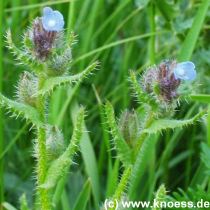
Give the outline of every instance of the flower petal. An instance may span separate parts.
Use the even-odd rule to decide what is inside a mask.
[[[46,15],[48,15],[54,11],[49,7],[45,7],[43,10],[44,17]]]
[[[178,63],[174,70],[174,75],[176,79],[187,80],[191,81],[195,79],[196,77],[196,72],[194,63],[190,62],[191,61],[188,61],[184,62]]]
[[[43,13],[42,22],[43,26],[46,31],[57,31],[57,32],[62,30],[64,26],[64,20],[63,16],[60,12],[56,10],[57,11],[53,11],[50,7],[46,7],[43,9]]]

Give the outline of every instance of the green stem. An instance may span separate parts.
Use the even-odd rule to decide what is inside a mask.
[[[143,142],[147,136],[147,133],[142,133],[139,137],[136,147],[135,154],[137,155],[143,143]],[[146,122],[144,127],[145,129],[149,127],[152,123],[154,118],[154,116],[152,112],[149,112],[149,114],[147,116]]]
[[[117,199],[117,201],[120,201],[121,198],[126,189],[129,182],[131,171],[131,166],[126,169],[124,171],[121,178],[120,183],[119,183],[112,199],[113,199],[114,203]],[[115,203],[113,208],[108,208],[111,210],[115,210],[117,206],[116,206],[117,204]]]
[[[41,127],[39,127],[37,133],[38,131],[38,138],[37,142],[38,146],[38,154],[37,173],[38,188],[37,191],[41,210],[49,210],[51,209],[50,206],[48,194],[48,190],[40,187],[44,183],[47,170],[47,166],[46,159],[47,161],[46,154],[46,133],[45,128]],[[38,99],[37,108],[39,112],[44,123],[45,123],[45,97],[43,96],[39,96]],[[39,90],[41,89],[43,85],[44,79],[41,75],[39,78]]]

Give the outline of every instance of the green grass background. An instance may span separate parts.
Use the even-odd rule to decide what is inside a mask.
[[[133,69],[140,74],[148,66],[159,62],[164,59],[192,60],[196,66],[198,77],[194,85],[188,84],[191,93],[208,93],[210,81],[209,77],[210,57],[210,19],[209,0],[79,0],[60,0],[54,1],[28,0],[1,0],[0,5],[0,88],[8,97],[15,97],[15,86],[21,72],[25,70],[23,66],[19,66],[12,55],[5,47],[4,37],[6,30],[11,29],[16,45],[21,46],[21,35],[36,16],[40,16],[43,6],[50,6],[64,13],[66,33],[73,31],[78,35],[78,41],[73,50],[73,63],[72,72],[76,73],[80,71],[93,60],[100,60],[100,70],[82,85],[75,88],[60,88],[54,93],[49,102],[49,107],[51,111],[50,120],[62,128],[67,142],[70,138],[72,129],[72,119],[79,103],[87,108],[86,126],[89,132],[84,136],[81,145],[81,153],[75,158],[77,163],[70,174],[61,181],[67,185],[60,198],[59,191],[54,199],[58,202],[62,210],[79,209],[96,209],[98,205],[113,194],[122,170],[120,163],[115,157],[115,153],[111,150],[110,137],[108,133],[101,107],[106,100],[111,101],[118,116],[126,108],[131,109],[137,105],[130,91],[128,79],[129,70]],[[167,189],[171,192],[180,188],[187,192],[188,187],[196,188],[197,184],[205,186],[208,179],[204,171],[200,158],[200,145],[202,141],[210,144],[210,122],[205,121],[189,127],[183,130],[178,129],[165,132],[155,137],[155,143],[150,149],[145,160],[143,176],[139,178],[135,193],[138,200],[146,200],[151,199],[160,184],[165,183]],[[32,200],[34,184],[33,176],[35,163],[31,155],[32,149],[33,130],[28,132],[29,127],[25,122],[9,118],[4,109],[0,111],[0,193],[1,201],[5,200],[13,205],[18,206],[18,198],[24,191],[30,204]],[[194,116],[203,105],[199,102],[189,102],[182,102],[176,113],[175,118],[188,118]],[[85,207],[80,206],[81,199]]]

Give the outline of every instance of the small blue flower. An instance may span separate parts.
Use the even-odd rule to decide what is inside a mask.
[[[60,12],[55,10],[54,12],[50,7],[45,7],[43,10],[42,22],[43,26],[46,31],[53,31],[58,32],[62,30],[64,26],[64,20],[63,16]]]
[[[185,61],[187,62],[182,62],[177,64],[174,70],[174,73],[175,79],[178,79],[191,81],[195,79],[196,77],[196,72],[194,63],[193,63],[189,61]]]

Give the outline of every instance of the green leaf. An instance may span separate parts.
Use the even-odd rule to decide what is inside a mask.
[[[31,70],[35,70],[35,71],[40,69],[41,68],[41,64],[37,62],[36,61],[32,56],[31,58],[31,54],[26,51],[18,49],[13,42],[11,32],[12,31],[8,30],[6,36],[6,40],[8,49],[10,49],[12,53],[16,58],[19,63],[19,64],[28,66]]]
[[[158,205],[159,206],[161,202],[166,202],[167,197],[166,196],[166,189],[164,185],[162,184],[158,189],[155,196],[155,199]],[[153,207],[152,210],[162,210],[162,208],[158,207]]]
[[[152,136],[150,137],[145,138],[137,154],[135,162],[132,168],[128,191],[129,193],[129,198],[132,199],[133,199],[134,193],[136,192],[136,188],[138,185],[139,180],[140,180],[145,172],[145,169],[147,162],[148,164],[147,160],[149,159],[148,155],[150,152],[150,147],[151,149],[154,145],[156,141],[156,137]]]
[[[123,138],[119,131],[115,118],[114,110],[111,104],[112,103],[107,102],[105,106],[105,110],[107,119],[107,125],[109,126],[111,135],[112,135],[113,139],[114,145],[116,148],[119,158],[125,166],[129,166],[132,162],[132,152],[125,140]]]
[[[73,210],[85,210],[87,205],[87,201],[88,202],[90,198],[91,186],[90,180],[88,179],[86,183],[85,183],[83,188],[78,197],[75,203]]]
[[[20,198],[20,206],[21,204],[20,210],[29,210],[29,209],[26,198],[25,194],[23,194]]]
[[[198,10],[197,14],[194,19],[193,24],[186,37],[181,49],[178,59],[180,61],[185,61],[190,59],[192,55],[194,49],[196,45],[199,34],[202,28],[202,26],[203,24],[208,11],[208,9],[210,2],[209,0],[203,0]]]
[[[196,101],[203,103],[210,103],[210,95],[204,94],[197,94],[195,95],[191,95],[190,98],[191,100]]]
[[[2,205],[6,210],[18,210],[10,204],[6,202],[3,202]]]
[[[151,0],[135,0],[135,3],[137,7],[143,8],[147,6],[150,1]]]
[[[193,118],[185,120],[176,120],[162,119],[154,121],[148,128],[143,130],[142,132],[144,133],[151,134],[160,132],[164,130],[171,129],[179,128],[190,125],[194,124],[194,123],[206,114],[206,111],[201,111],[201,112],[194,116]]]
[[[131,171],[132,166],[131,165],[127,167],[124,171],[121,178],[119,183],[113,196],[114,201],[115,199],[120,200],[125,193],[127,189],[128,184],[130,179]]]
[[[83,71],[82,72],[75,75],[70,76],[66,76],[52,77],[45,80],[47,81],[45,81],[42,89],[38,91],[37,95],[44,95],[49,93],[53,91],[56,87],[66,84],[72,84],[76,82],[80,82],[84,79],[89,75],[91,74],[94,69],[98,66],[98,62],[95,62],[89,66]]]
[[[12,113],[12,117],[16,117],[17,118],[20,116],[29,121],[33,124],[39,127],[43,126],[43,124],[41,120],[40,115],[34,107],[21,103],[11,100],[4,96],[0,93],[0,106],[1,106],[5,108],[10,112]]]
[[[203,143],[201,145],[202,152],[201,155],[201,159],[205,166],[206,166],[208,174],[210,174],[210,148],[207,144]]]
[[[130,81],[132,90],[139,104],[143,104],[144,103],[149,104],[154,107],[157,105],[155,103],[150,96],[143,91],[141,85],[137,79],[136,75],[134,71],[130,71]]]
[[[175,12],[174,5],[170,4],[165,0],[157,0],[155,1],[158,8],[166,20],[169,21],[175,16]]]
[[[79,142],[81,138],[83,132],[84,120],[84,112],[85,112],[83,108],[81,108],[77,116],[76,122],[71,140],[69,145],[62,155],[59,158],[52,162],[52,163],[49,168],[46,176],[45,183],[42,185],[40,187],[48,189],[55,187],[60,178],[66,174],[71,164],[73,164],[73,158],[79,149]]]

